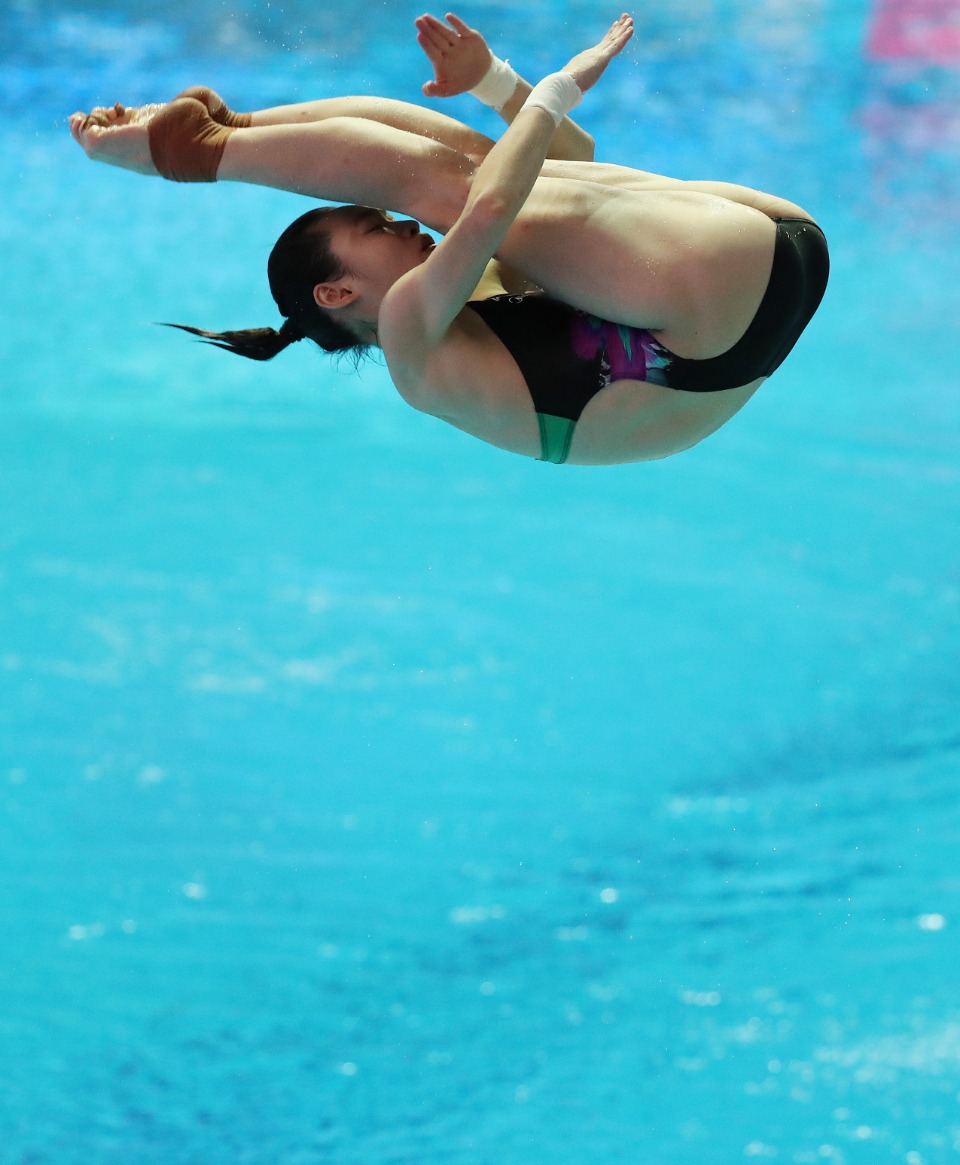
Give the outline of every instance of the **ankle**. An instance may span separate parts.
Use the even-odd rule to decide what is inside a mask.
[[[234,129],[214,121],[206,105],[196,98],[177,98],[163,108],[149,123],[149,142],[151,158],[161,176],[169,180],[183,182],[214,182],[226,143]]]
[[[192,99],[200,101],[208,110],[212,119],[218,124],[232,128],[246,128],[250,126],[252,119],[252,114],[233,111],[216,92],[206,86],[193,86],[178,94],[174,100],[185,99]]]

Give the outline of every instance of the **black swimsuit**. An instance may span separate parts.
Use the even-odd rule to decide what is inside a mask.
[[[785,359],[817,309],[825,291],[829,270],[827,244],[821,228],[806,218],[777,218],[774,258],[768,285],[756,314],[743,336],[725,353],[702,361],[675,356],[646,330],[619,325],[588,314],[538,292],[515,296],[502,295],[467,304],[487,323],[512,355],[530,391],[540,425],[541,459],[561,464],[566,458],[577,421],[589,400],[614,380],[635,379],[695,393],[736,388],[772,374]]]

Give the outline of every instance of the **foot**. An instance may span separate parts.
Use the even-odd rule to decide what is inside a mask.
[[[90,114],[76,113],[70,117],[70,132],[90,158],[147,175],[158,175],[175,181],[214,182],[226,140],[237,126],[212,118],[211,103],[219,116],[243,123],[244,115],[234,115],[210,89],[196,90],[204,99],[183,95],[166,104],[132,108],[117,104],[112,107],[97,107]]]
[[[81,112],[74,113],[69,119],[70,133],[90,158],[143,174],[156,176],[158,172],[151,158],[149,139],[149,124],[165,106],[157,104],[129,108],[117,103],[111,107],[96,107],[88,115]]]

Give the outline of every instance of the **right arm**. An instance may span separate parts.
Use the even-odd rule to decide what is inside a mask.
[[[479,164],[494,145],[489,137],[438,111],[395,99],[364,96],[328,98],[264,109],[252,112],[252,126],[297,125],[339,117],[362,118],[425,137],[458,151]],[[418,41],[435,68],[436,78],[422,87],[427,97],[448,97],[470,90],[480,81],[494,56],[481,34],[450,13],[448,25],[427,14],[417,19]],[[547,158],[575,161],[593,161],[595,144],[593,138],[567,116],[555,131],[548,148]],[[532,90],[532,86],[519,76],[514,92],[499,113],[508,125],[514,120]]]
[[[582,128],[567,115],[555,131],[545,159],[559,161],[592,163],[595,155],[595,140]],[[519,77],[513,95],[507,103],[499,112],[506,123],[511,124],[523,106],[533,87],[523,77]]]
[[[533,188],[555,125],[550,115],[542,108],[533,107],[521,112],[481,165],[462,213],[426,261],[395,284],[384,301],[380,322],[385,342],[382,347],[398,354],[404,363],[421,367],[427,353],[436,348],[463,307]],[[388,302],[397,306],[392,310],[387,307]]]

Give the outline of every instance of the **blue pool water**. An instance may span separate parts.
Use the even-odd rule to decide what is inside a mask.
[[[356,91],[416,100],[423,80],[406,0],[350,10],[304,2],[76,5],[16,0],[0,15],[4,280],[0,415],[0,1161],[5,1165],[534,1165],[794,1163],[939,1165],[960,1153],[960,539],[960,344],[960,67],[916,58],[869,59],[864,49],[877,12],[861,0],[684,0],[639,16],[635,44],[581,111],[603,157],[687,177],[719,177],[776,190],[813,210],[831,237],[834,273],[826,302],[790,361],[731,424],[696,450],[661,463],[610,469],[560,469],[513,458],[405,408],[377,366],[356,377],[301,349],[252,367],[149,324],[168,318],[219,328],[275,322],[262,268],[273,238],[306,204],[290,195],[238,187],[176,187],[90,164],[69,139],[64,116],[100,101],[159,99],[204,80],[242,107]],[[475,5],[464,13],[528,76],[557,66],[613,15],[595,0]],[[451,109],[492,131],[495,123],[462,98]]]

